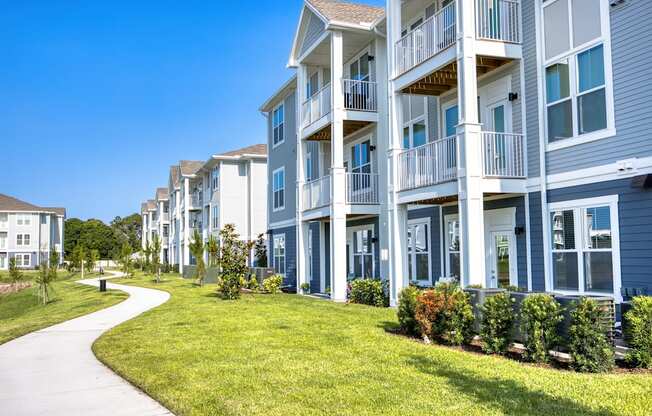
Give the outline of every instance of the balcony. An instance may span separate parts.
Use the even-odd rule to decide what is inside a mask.
[[[200,210],[202,209],[203,199],[203,193],[201,192],[195,192],[190,195],[189,202],[189,210]]]
[[[458,136],[454,135],[411,149],[401,152],[398,156],[399,181],[398,188],[399,192],[452,182],[457,179],[457,166]],[[483,177],[487,179],[525,179],[524,152],[524,138],[522,134],[491,132],[481,132],[482,148]]]
[[[375,205],[379,203],[378,194],[378,174],[368,173],[346,173],[346,203],[353,205]]]
[[[319,120],[331,112],[331,88],[330,84],[320,89],[320,90],[305,101],[302,105],[303,127],[307,127]]]
[[[303,210],[310,210],[323,207],[329,205],[331,201],[331,178],[329,174],[320,178],[308,182],[303,185]]]

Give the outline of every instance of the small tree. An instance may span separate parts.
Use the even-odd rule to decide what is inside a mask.
[[[196,265],[195,278],[200,286],[203,286],[205,278],[206,272],[206,268],[203,256],[204,252],[204,244],[202,240],[202,237],[198,230],[195,229],[192,241],[189,246],[189,249],[196,261]]]
[[[156,282],[160,284],[161,261],[160,263],[161,242],[159,236],[155,234],[152,244],[151,248],[152,252],[151,255],[152,259],[151,260],[152,270],[156,277]]]
[[[259,234],[255,243],[255,247],[254,249],[258,267],[267,267],[268,263],[267,250],[267,246],[266,241],[263,234]]]
[[[77,244],[74,248],[72,252],[72,258],[71,260],[72,268],[77,271],[81,271],[83,267],[84,256],[85,252],[84,248],[81,244]]]
[[[206,244],[206,251],[208,254],[209,263],[209,267],[217,267],[219,263],[219,243],[216,237],[211,234]]]
[[[43,261],[40,266],[39,271],[35,280],[37,287],[37,295],[41,301],[42,304],[44,305],[50,302],[52,291],[52,283],[56,277],[52,274],[51,270],[46,261]]]
[[[146,272],[150,271],[150,259],[152,252],[152,248],[150,242],[148,241],[142,251],[143,256],[144,260],[142,264],[142,270]]]
[[[121,267],[121,271],[123,272],[126,277],[133,277],[133,270],[132,253],[132,249],[129,243],[125,242],[122,246],[119,256],[118,261]]]
[[[95,249],[92,249],[88,251],[88,252],[85,263],[85,269],[91,272],[95,269],[95,267],[100,258],[99,251]]]
[[[17,266],[15,257],[11,257],[9,261],[9,274],[11,281],[12,286],[15,288],[18,283],[23,280],[23,275],[19,268]]]
[[[60,257],[59,253],[56,249],[52,249],[50,253],[50,259],[49,257],[50,264],[50,268],[54,270],[55,274],[59,266]]]
[[[219,233],[222,241],[221,250],[220,261],[222,269],[222,274],[232,274],[240,276],[246,275],[248,271],[247,264],[250,252],[253,248],[255,242],[241,241],[233,224],[226,224]]]

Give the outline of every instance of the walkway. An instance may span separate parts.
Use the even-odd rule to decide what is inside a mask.
[[[108,287],[126,292],[131,296],[121,303],[106,309],[31,333],[0,346],[0,414],[16,416],[29,415],[68,416],[73,415],[96,416],[148,416],[171,415],[169,411],[111,371],[97,360],[91,349],[93,342],[105,331],[167,301],[169,293],[156,290],[108,283]],[[88,285],[99,286],[96,278],[79,282]]]

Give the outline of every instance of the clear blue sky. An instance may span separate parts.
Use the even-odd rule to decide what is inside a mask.
[[[109,219],[138,211],[141,200],[153,197],[155,187],[167,185],[168,167],[181,159],[205,160],[212,154],[265,141],[265,123],[257,108],[293,73],[285,68],[302,2],[297,0],[233,1],[27,1],[0,0],[0,192],[37,204],[67,207],[69,217]],[[370,4],[383,5],[385,0],[367,0]]]

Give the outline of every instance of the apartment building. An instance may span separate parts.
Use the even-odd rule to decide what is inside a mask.
[[[197,263],[188,247],[197,232],[205,243],[211,235],[219,238],[219,232],[224,224],[233,224],[243,240],[254,240],[258,235],[267,233],[267,148],[263,143],[220,154],[213,155],[205,161],[182,160],[176,165],[170,167],[167,188],[159,188],[156,193],[156,199],[143,204],[141,211],[143,215],[143,247],[155,235],[162,235],[161,261],[177,266],[182,274],[185,267]]]
[[[7,195],[0,194],[0,270],[7,270],[9,266],[9,260],[15,257],[18,268],[37,268],[43,261],[49,261],[50,253],[54,250],[59,253],[59,265],[63,264],[64,256],[64,224],[66,216],[65,208],[40,207]]]
[[[645,271],[652,266],[652,175],[652,146],[643,133],[651,122],[642,112],[651,105],[648,62],[652,56],[638,47],[652,40],[652,33],[644,23],[652,10],[641,0],[388,0],[384,9],[329,0],[305,0],[288,63],[297,73],[260,108],[267,116],[269,135],[269,173],[270,259],[289,285],[310,282],[310,292],[328,292],[335,301],[345,300],[347,279],[370,276],[388,280],[392,305],[401,289],[411,283],[428,287],[442,278],[457,278],[463,285],[518,286],[528,290],[612,296],[618,303],[631,294],[652,292],[652,279]]]

